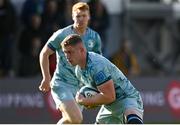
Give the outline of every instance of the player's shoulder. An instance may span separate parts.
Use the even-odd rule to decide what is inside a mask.
[[[69,25],[61,29],[62,30],[64,31],[72,29],[73,25]]]
[[[103,58],[103,56],[94,52],[88,52],[88,64],[91,66],[95,67],[102,64]]]
[[[64,38],[66,35],[71,33],[72,29],[72,25],[70,25],[68,26],[58,30],[52,34],[54,35],[51,36],[51,40],[54,40],[58,39],[59,41],[59,38]]]
[[[103,58],[106,58],[101,55],[97,53],[93,52],[88,52],[88,57],[94,61],[97,60],[103,60]]]
[[[87,30],[92,32],[97,33],[95,30],[89,27],[87,27]]]
[[[99,37],[99,33],[89,27],[87,27],[87,31],[88,35],[96,37]]]
[[[58,30],[59,33],[63,33],[66,34],[70,32],[72,32],[72,25],[69,25],[63,28]]]
[[[108,59],[101,55],[94,52],[88,52],[88,60],[90,64],[91,62],[91,65],[95,67],[99,67],[100,66],[101,67],[111,62],[108,60]]]

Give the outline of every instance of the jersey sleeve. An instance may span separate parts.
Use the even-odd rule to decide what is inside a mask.
[[[62,32],[61,30],[56,31],[58,32],[53,33],[53,34],[49,39],[47,43],[48,47],[54,51],[56,51],[56,50],[61,48],[60,44],[63,39],[63,38],[62,34],[61,36]]]
[[[96,85],[98,86],[106,82],[106,81],[110,81],[108,80],[112,79],[111,74],[106,65],[102,63],[100,64],[95,65],[93,69],[92,70],[94,71],[91,72]]]
[[[102,55],[102,42],[100,37],[98,33],[96,33],[96,44],[94,48],[94,52],[95,52]]]

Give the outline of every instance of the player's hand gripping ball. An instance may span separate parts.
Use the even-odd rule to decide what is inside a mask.
[[[98,93],[99,93],[99,91],[91,87],[87,86],[83,86],[79,91],[81,95],[82,94],[84,97],[89,98],[90,98]]]
[[[99,94],[99,91],[91,87],[87,86],[83,86],[79,91],[80,95],[81,94],[86,98],[90,98],[97,94],[98,92]],[[84,106],[88,109],[93,109],[99,106]]]

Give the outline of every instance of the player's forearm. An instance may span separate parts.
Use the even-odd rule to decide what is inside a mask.
[[[84,101],[84,105],[93,106],[101,105],[105,104],[109,104],[113,102],[115,99],[115,98],[110,96],[104,95],[101,93],[98,94],[90,98],[84,98],[83,103]]]
[[[51,78],[49,70],[49,55],[45,53],[41,52],[40,55],[40,66],[43,78],[45,79],[49,79],[50,81]]]

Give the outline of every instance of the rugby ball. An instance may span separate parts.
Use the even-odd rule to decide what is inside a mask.
[[[82,94],[84,97],[89,98],[90,98],[100,92],[96,89],[88,86],[84,86],[79,90],[80,94]]]

